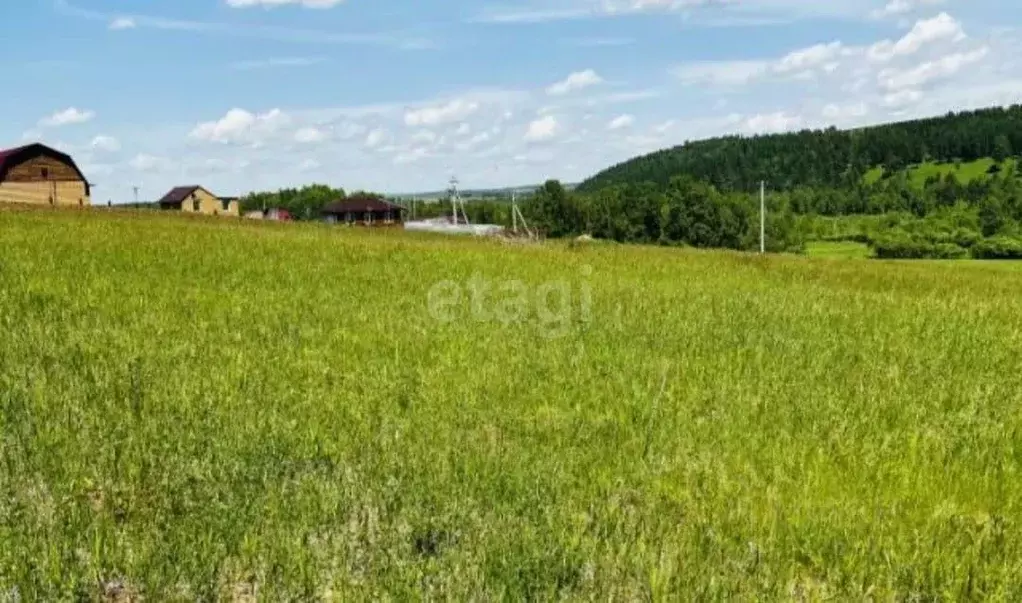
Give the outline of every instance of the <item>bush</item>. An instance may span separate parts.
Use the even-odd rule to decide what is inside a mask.
[[[881,259],[960,259],[968,256],[968,251],[957,245],[950,243],[936,243],[925,240],[905,237],[889,236],[875,240],[871,243],[875,256]]]
[[[972,257],[976,259],[1003,260],[1009,260],[1022,259],[1022,241],[1008,237],[1000,236],[983,240],[972,247],[971,252]]]

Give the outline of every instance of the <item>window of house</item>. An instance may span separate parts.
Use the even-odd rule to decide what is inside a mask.
[[[49,178],[49,172],[48,168],[44,167],[42,168],[41,169],[41,174],[42,178],[47,179]]]
[[[199,199],[193,195],[193,211],[198,212],[201,210],[201,203]]]

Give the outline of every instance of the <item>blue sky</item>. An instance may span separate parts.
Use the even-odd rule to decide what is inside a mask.
[[[1000,0],[643,0],[180,0],[17,0],[0,6],[0,62],[10,85],[0,97],[0,147],[41,141],[71,153],[95,185],[95,203],[130,201],[133,185],[141,186],[141,199],[157,198],[175,184],[202,184],[223,196],[315,182],[393,192],[437,190],[455,173],[466,187],[526,184],[553,177],[572,182],[637,154],[717,134],[771,132],[832,125],[843,127],[1022,101],[1022,5]]]

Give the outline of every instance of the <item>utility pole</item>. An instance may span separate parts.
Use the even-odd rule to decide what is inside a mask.
[[[516,199],[516,191],[512,188],[511,195],[512,212],[513,227],[513,231],[516,235],[518,232],[517,210]]]
[[[760,253],[765,255],[765,181],[761,181],[760,200]]]
[[[131,187],[133,188],[134,198],[134,203],[137,205],[139,201],[139,189],[140,187],[136,185],[136,186]]]

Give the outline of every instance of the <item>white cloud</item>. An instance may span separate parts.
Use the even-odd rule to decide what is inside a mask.
[[[888,40],[879,42],[870,47],[868,51],[869,58],[878,61],[888,61],[896,57],[914,54],[924,47],[932,43],[943,40],[958,41],[965,39],[965,33],[960,23],[944,11],[931,19],[918,20],[907,34],[895,42]]]
[[[782,58],[772,67],[774,72],[783,74],[797,72],[802,72],[832,63],[841,54],[843,47],[840,40],[825,44],[819,44],[791,52]]]
[[[476,112],[479,108],[479,102],[465,99],[453,99],[443,104],[423,107],[407,111],[404,117],[405,125],[410,126],[432,126],[461,121]]]
[[[869,113],[869,106],[863,101],[846,104],[832,103],[825,105],[821,111],[821,115],[832,123],[837,122],[843,122],[863,117]]]
[[[278,67],[304,67],[319,64],[325,60],[321,57],[281,57],[265,59],[233,62],[230,66],[234,69],[243,70],[249,70]]]
[[[723,25],[762,25],[790,19],[819,17],[853,17],[861,12],[860,2],[852,1],[811,2],[803,0],[520,0],[513,5],[487,6],[472,20],[477,22],[509,24],[538,23],[562,20],[606,18],[661,13],[676,13],[690,22]]]
[[[802,117],[790,115],[784,112],[776,112],[767,114],[759,114],[745,120],[743,125],[745,130],[751,133],[771,133],[789,131],[798,127],[802,122]]]
[[[924,7],[942,4],[944,0],[889,0],[884,7],[872,11],[871,15],[875,18],[882,18],[903,15]]]
[[[129,166],[139,172],[158,172],[163,171],[169,168],[170,162],[165,158],[143,153],[137,155],[129,161]]]
[[[381,128],[377,128],[369,132],[364,143],[366,147],[372,149],[377,148],[384,144],[389,139],[389,135],[387,131]]]
[[[296,131],[294,138],[296,142],[307,144],[317,143],[326,140],[327,136],[322,130],[314,127],[305,127]]]
[[[738,86],[746,84],[766,73],[769,68],[769,62],[760,60],[740,60],[736,61],[714,61],[692,62],[681,65],[672,69],[673,74],[684,84],[693,86],[705,84],[720,86]]]
[[[121,146],[119,142],[116,138],[104,135],[99,135],[94,137],[90,144],[91,148],[99,151],[114,152],[120,150]]]
[[[263,114],[255,114],[241,108],[235,108],[230,110],[219,120],[201,123],[192,130],[189,136],[194,139],[210,142],[231,143],[243,142],[262,143],[265,138],[272,135],[289,122],[288,116],[279,109],[273,109]]]
[[[529,123],[524,139],[529,142],[540,142],[550,140],[556,136],[559,129],[559,125],[557,119],[552,115],[546,115]]]
[[[314,171],[320,168],[323,165],[317,160],[309,158],[302,161],[298,166],[298,171],[303,172],[307,172]]]
[[[989,51],[988,47],[983,47],[967,52],[951,54],[932,61],[928,61],[909,69],[884,69],[878,76],[880,85],[889,91],[895,92],[906,89],[917,89],[935,80],[944,79],[958,73],[963,67],[979,61],[985,57]]]
[[[241,8],[256,7],[260,6],[265,7],[273,7],[291,5],[296,5],[308,8],[322,9],[335,7],[343,3],[345,0],[227,0],[226,2],[230,7]]]
[[[110,21],[108,28],[111,30],[119,30],[134,29],[137,25],[134,19],[130,17],[117,17]]]
[[[607,128],[610,130],[617,130],[627,128],[634,124],[635,120],[634,115],[625,114],[616,117],[608,123]]]
[[[547,88],[547,93],[551,95],[558,96],[567,94],[600,84],[604,81],[595,71],[591,69],[572,73],[563,80],[553,84]]]
[[[899,108],[917,103],[922,98],[922,94],[919,90],[905,89],[884,95],[882,101],[885,106],[893,108]]]
[[[57,112],[40,120],[39,125],[45,127],[58,127],[66,125],[85,123],[94,119],[95,115],[94,111],[84,110],[80,110],[74,107]]]

